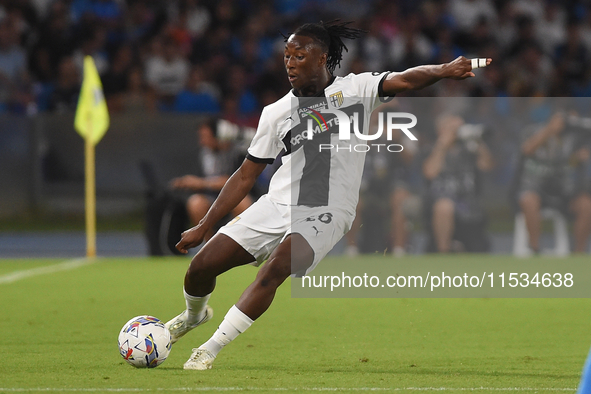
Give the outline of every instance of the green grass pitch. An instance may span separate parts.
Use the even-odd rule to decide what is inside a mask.
[[[289,282],[282,286],[271,308],[247,331],[220,353],[211,371],[183,371],[182,366],[194,348],[210,337],[226,312],[256,275],[257,270],[249,266],[237,268],[221,276],[210,302],[215,312],[212,321],[190,333],[176,344],[166,362],[158,368],[139,370],[127,365],[118,354],[117,336],[122,325],[134,315],[149,314],[166,321],[184,309],[182,282],[189,258],[107,258],[74,269],[42,273],[11,282],[1,280],[14,272],[58,264],[65,260],[0,260],[0,340],[2,347],[0,366],[0,392],[114,392],[251,391],[255,392],[334,391],[404,391],[486,392],[513,391],[573,392],[578,383],[583,364],[591,343],[591,302],[586,299],[291,299]]]

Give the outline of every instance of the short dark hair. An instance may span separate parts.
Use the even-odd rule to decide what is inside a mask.
[[[342,38],[354,39],[358,38],[367,31],[346,26],[353,22],[341,22],[337,19],[330,22],[307,23],[297,28],[292,34],[311,37],[318,42],[327,54],[327,61],[326,66],[331,75],[338,64],[339,67],[342,56],[343,49],[349,51],[343,42]]]

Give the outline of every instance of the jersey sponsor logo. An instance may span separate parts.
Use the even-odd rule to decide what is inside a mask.
[[[355,104],[339,110],[330,110],[326,108],[326,105],[322,106],[316,105],[298,109],[298,113],[301,120],[298,125],[290,130],[289,136],[290,150],[292,152],[297,150],[301,145],[307,141],[311,141],[328,131],[331,134],[336,134],[341,132],[340,122],[345,122],[348,126],[351,122],[357,135],[362,135],[359,128],[363,131],[364,113],[362,104]]]
[[[318,111],[322,114],[335,114],[338,121],[339,131],[339,140],[351,140],[351,123],[353,126],[353,132],[355,136],[361,140],[367,141],[376,140],[381,137],[385,130],[387,134],[387,140],[393,140],[392,135],[394,130],[401,130],[411,140],[416,141],[417,139],[409,129],[417,125],[417,117],[411,113],[401,112],[378,113],[378,128],[376,133],[371,135],[366,135],[359,131],[364,129],[360,126],[359,115],[359,111],[354,111],[352,115],[348,114],[343,111],[336,109],[325,109]],[[312,122],[308,119],[308,132],[306,136],[309,140],[313,139],[314,133]],[[407,123],[394,123],[394,119],[402,119],[403,117],[411,121]],[[384,126],[384,118],[386,124]]]

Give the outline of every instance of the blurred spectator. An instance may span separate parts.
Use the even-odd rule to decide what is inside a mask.
[[[584,79],[586,68],[588,68],[589,55],[589,51],[582,41],[579,24],[573,21],[567,28],[567,34],[566,41],[561,45],[557,47],[555,57],[557,60],[557,72],[561,75],[563,82],[573,89],[581,85]]]
[[[192,223],[197,224],[205,214],[221,190],[227,180],[241,164],[251,141],[257,131],[253,128],[244,128],[220,118],[214,117],[203,121],[197,128],[197,145],[198,169],[196,173],[172,179],[166,188],[161,186],[152,163],[148,162],[141,163],[142,171],[148,186],[146,210],[146,224],[145,231],[151,255],[180,254],[174,247],[180,238],[181,233]],[[217,229],[248,207],[252,202],[254,197],[259,197],[268,184],[261,184],[259,178],[251,194],[244,198],[232,212],[219,223]],[[207,237],[213,236],[214,230]]]
[[[495,23],[497,18],[497,14],[493,4],[490,0],[451,0],[450,10],[456,25],[460,31],[467,32],[475,28],[480,21],[484,19],[490,23]]]
[[[457,40],[459,46],[463,48],[463,52],[468,56],[477,56],[480,50],[489,46],[494,43],[495,40],[492,33],[491,22],[482,16],[477,22],[469,34],[459,34]],[[490,54],[486,53],[483,57],[490,57]]]
[[[545,6],[543,0],[515,0],[514,3],[514,7],[516,14],[520,15],[524,15],[532,20],[542,20],[544,16],[545,12]]]
[[[79,73],[78,68],[72,57],[66,57],[61,60],[58,69],[58,75],[56,83],[51,89],[48,106],[49,110],[58,112],[73,111],[76,109],[79,92],[81,84],[81,76]]]
[[[509,48],[517,35],[517,27],[515,21],[515,14],[512,2],[506,2],[500,7],[497,23],[494,30],[496,41],[502,50],[505,50]]]
[[[408,204],[412,197],[410,185],[410,175],[412,163],[418,148],[415,141],[409,141],[400,131],[392,133],[392,140],[388,141],[385,133],[373,144],[382,144],[382,148],[378,151],[374,145],[368,152],[366,156],[359,201],[356,217],[351,229],[346,235],[347,246],[345,251],[347,255],[354,256],[361,252],[366,253],[387,250],[396,257],[402,256],[406,253],[409,242],[409,233]],[[369,134],[375,134],[378,128],[378,116],[386,116],[387,112],[396,111],[396,102],[380,106],[379,112],[373,112]],[[384,147],[391,144],[399,144],[404,147],[401,151],[387,151]]]
[[[540,251],[539,237],[540,239],[542,221],[540,212],[542,208],[553,208],[565,214],[571,213],[574,218],[574,230],[575,249],[577,253],[585,252],[591,229],[591,180],[581,172],[589,162],[591,154],[589,143],[590,129],[575,127],[576,120],[568,120],[579,117],[574,114],[566,115],[557,111],[548,122],[533,124],[523,130],[524,138],[521,148],[522,159],[519,168],[516,195],[519,207],[524,214],[528,233],[530,249],[535,253]],[[548,108],[541,105],[534,108],[538,114]]]
[[[240,137],[241,132],[235,124],[214,118],[199,125],[198,135],[200,150],[200,158],[202,170],[202,175],[186,175],[182,177],[173,179],[170,184],[173,189],[181,189],[193,192],[187,200],[186,205],[188,215],[193,225],[197,224],[205,215],[228,179],[240,165],[245,154],[232,139]],[[248,194],[232,211],[232,216],[237,216],[252,204],[253,198]],[[210,234],[208,238],[214,235]]]
[[[148,2],[142,1],[130,1],[127,10],[125,17],[123,29],[129,43],[139,43],[143,38],[148,36],[157,28],[160,21],[156,16],[156,11],[149,6]]]
[[[376,30],[382,37],[388,41],[390,41],[400,33],[400,24],[402,19],[402,15],[399,9],[399,3],[386,0],[382,0],[377,2],[374,8],[374,20],[372,21],[371,28]]]
[[[221,26],[225,27],[231,30],[235,30],[239,27],[244,16],[239,2],[230,0],[220,0],[215,2],[212,25]]]
[[[526,16],[520,16],[515,19],[516,29],[516,34],[506,49],[506,54],[509,58],[513,58],[517,56],[527,47],[541,47],[536,34],[535,24],[534,20]]]
[[[84,58],[87,56],[92,56],[98,72],[101,76],[105,74],[109,67],[108,57],[104,49],[106,37],[106,31],[103,29],[95,29],[89,32],[87,37],[85,37],[80,47],[73,54],[73,58],[81,75],[83,74],[83,68]]]
[[[213,59],[220,63],[228,63],[232,52],[232,32],[228,27],[214,25],[210,33],[200,39],[195,41],[190,58],[193,63],[199,63],[208,62]],[[218,69],[215,71],[222,72],[224,68]]]
[[[507,66],[508,89],[509,95],[514,97],[533,96],[544,96],[549,94],[553,70],[552,62],[549,57],[545,55],[537,44],[533,43],[520,48],[518,55]]]
[[[401,33],[397,35],[391,42],[390,47],[390,54],[392,65],[392,69],[398,70],[402,70],[422,64],[428,63],[431,59],[434,53],[432,44],[427,37],[422,34],[420,30],[420,21],[417,14],[413,14],[406,18],[402,25]]]
[[[133,54],[130,46],[124,45],[117,49],[113,58],[110,69],[102,76],[102,81],[104,93],[107,100],[114,96],[124,93],[128,88],[128,75],[133,64]]]
[[[192,37],[194,39],[203,35],[209,26],[211,21],[211,16],[209,10],[201,4],[201,1],[197,0],[186,0],[184,3],[184,10],[182,7],[179,11],[180,14],[186,14],[186,26]]]
[[[0,112],[7,109],[10,106],[25,106],[33,99],[30,95],[29,80],[27,69],[27,58],[26,53],[22,47],[18,44],[18,36],[14,25],[7,20],[0,22]]]
[[[146,63],[146,77],[149,87],[152,88],[159,102],[159,105],[168,106],[172,105],[175,97],[184,87],[188,78],[190,70],[190,65],[188,61],[179,54],[179,49],[176,41],[169,37],[163,39],[156,37],[152,43],[152,52],[151,56]]]
[[[364,28],[368,28],[368,32],[360,41],[360,54],[364,61],[364,66],[362,71],[369,70],[381,70],[386,69],[387,57],[387,40],[384,39],[381,33],[378,29],[371,29],[370,26],[377,24],[375,16]]]
[[[74,0],[71,2],[70,11],[74,22],[78,22],[82,19],[86,19],[88,21],[100,21],[103,26],[113,28],[122,20],[122,13],[119,5],[119,1],[113,0]]]
[[[434,47],[434,56],[435,62],[439,62],[443,63],[456,58],[464,53],[461,49],[456,43],[453,38],[453,33],[452,29],[447,27],[443,27],[437,36],[437,40]]]
[[[246,126],[255,127],[258,123],[258,115],[253,114],[251,115],[246,115],[240,111],[240,101],[238,96],[232,95],[224,95],[222,99],[222,111],[220,117],[238,125],[242,126]]]
[[[168,20],[168,24],[165,29],[165,34],[174,40],[175,40],[179,48],[179,52],[184,58],[190,54],[192,47],[192,42],[193,38],[191,33],[188,28],[187,21],[187,16],[186,9],[184,5],[179,6],[178,4],[170,3],[168,8],[173,10],[169,11]],[[178,6],[180,7],[173,7]]]
[[[120,93],[129,71],[122,71],[121,64],[110,66],[109,62],[122,62],[119,47],[133,48],[133,66],[142,66],[146,80],[162,110],[174,110],[176,96],[187,86],[191,66],[202,67],[208,81],[225,94],[238,96],[240,117],[251,117],[260,110],[264,95],[271,91],[282,96],[286,88],[285,70],[274,56],[281,56],[284,44],[279,31],[288,35],[294,26],[310,18],[328,20],[346,16],[368,32],[362,40],[344,42],[350,50],[344,54],[338,76],[353,70],[401,70],[417,64],[448,61],[460,55],[494,58],[496,72],[481,72],[477,81],[468,88],[467,94],[480,95],[485,89],[487,95],[589,95],[591,90],[591,23],[591,6],[578,2],[561,2],[550,0],[497,1],[493,0],[426,0],[397,2],[386,0],[344,0],[251,2],[234,0],[172,0],[167,2],[132,0],[21,0],[0,2],[0,19],[8,23],[14,32],[16,48],[25,54],[29,83],[25,90],[29,95],[34,91],[41,110],[47,109],[47,99],[57,82],[59,65],[64,58],[72,56],[80,68],[85,54],[93,57],[108,90],[117,85]],[[451,96],[463,92],[437,87],[417,93]],[[25,94],[18,101],[32,101]]]
[[[451,115],[443,115],[436,121],[437,141],[423,164],[423,174],[427,181],[425,200],[425,210],[430,236],[428,251],[449,252],[455,251],[484,252],[488,251],[490,246],[486,232],[486,222],[483,209],[480,202],[481,173],[490,171],[493,167],[493,158],[482,137],[484,130],[477,125],[464,124],[462,117]]]
[[[219,99],[220,93],[214,84],[210,83],[205,80],[204,72],[202,67],[196,66],[192,68],[186,88],[178,94],[175,99],[174,110],[178,112],[197,112],[214,114],[218,114],[220,111]]]
[[[113,112],[139,113],[146,112],[153,112],[156,108],[156,101],[153,92],[148,89],[143,77],[142,69],[138,67],[133,67],[126,76],[126,90],[110,96],[107,100],[109,110]]]
[[[544,17],[537,21],[536,29],[539,42],[543,45],[544,52],[553,56],[556,48],[566,40],[566,18],[567,16],[563,9],[561,9],[558,3],[550,3],[545,5]]]
[[[238,111],[241,116],[248,116],[253,114],[260,109],[259,107],[258,100],[248,84],[248,80],[244,68],[238,65],[231,66],[231,67],[227,76],[224,94],[226,95],[235,97],[238,101]]]
[[[32,60],[30,63],[30,68],[34,77],[41,82],[46,83],[51,83],[55,82],[58,72],[58,65],[64,57],[70,55],[74,49],[74,44],[75,40],[74,35],[73,28],[70,21],[67,7],[63,0],[56,0],[50,5],[48,18],[38,27],[38,40],[32,51]]]

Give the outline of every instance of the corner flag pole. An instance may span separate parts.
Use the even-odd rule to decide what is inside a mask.
[[[85,138],[85,201],[86,235],[86,257],[96,257],[96,206],[95,169],[95,147],[91,138]],[[89,136],[92,136],[92,126],[90,121],[89,124]]]
[[[95,146],[103,137],[109,126],[109,117],[108,110],[102,90],[102,84],[92,56],[85,56],[84,61],[84,75],[74,122],[75,130],[85,139],[85,208],[86,230],[87,257],[96,257],[96,197],[95,174]]]

